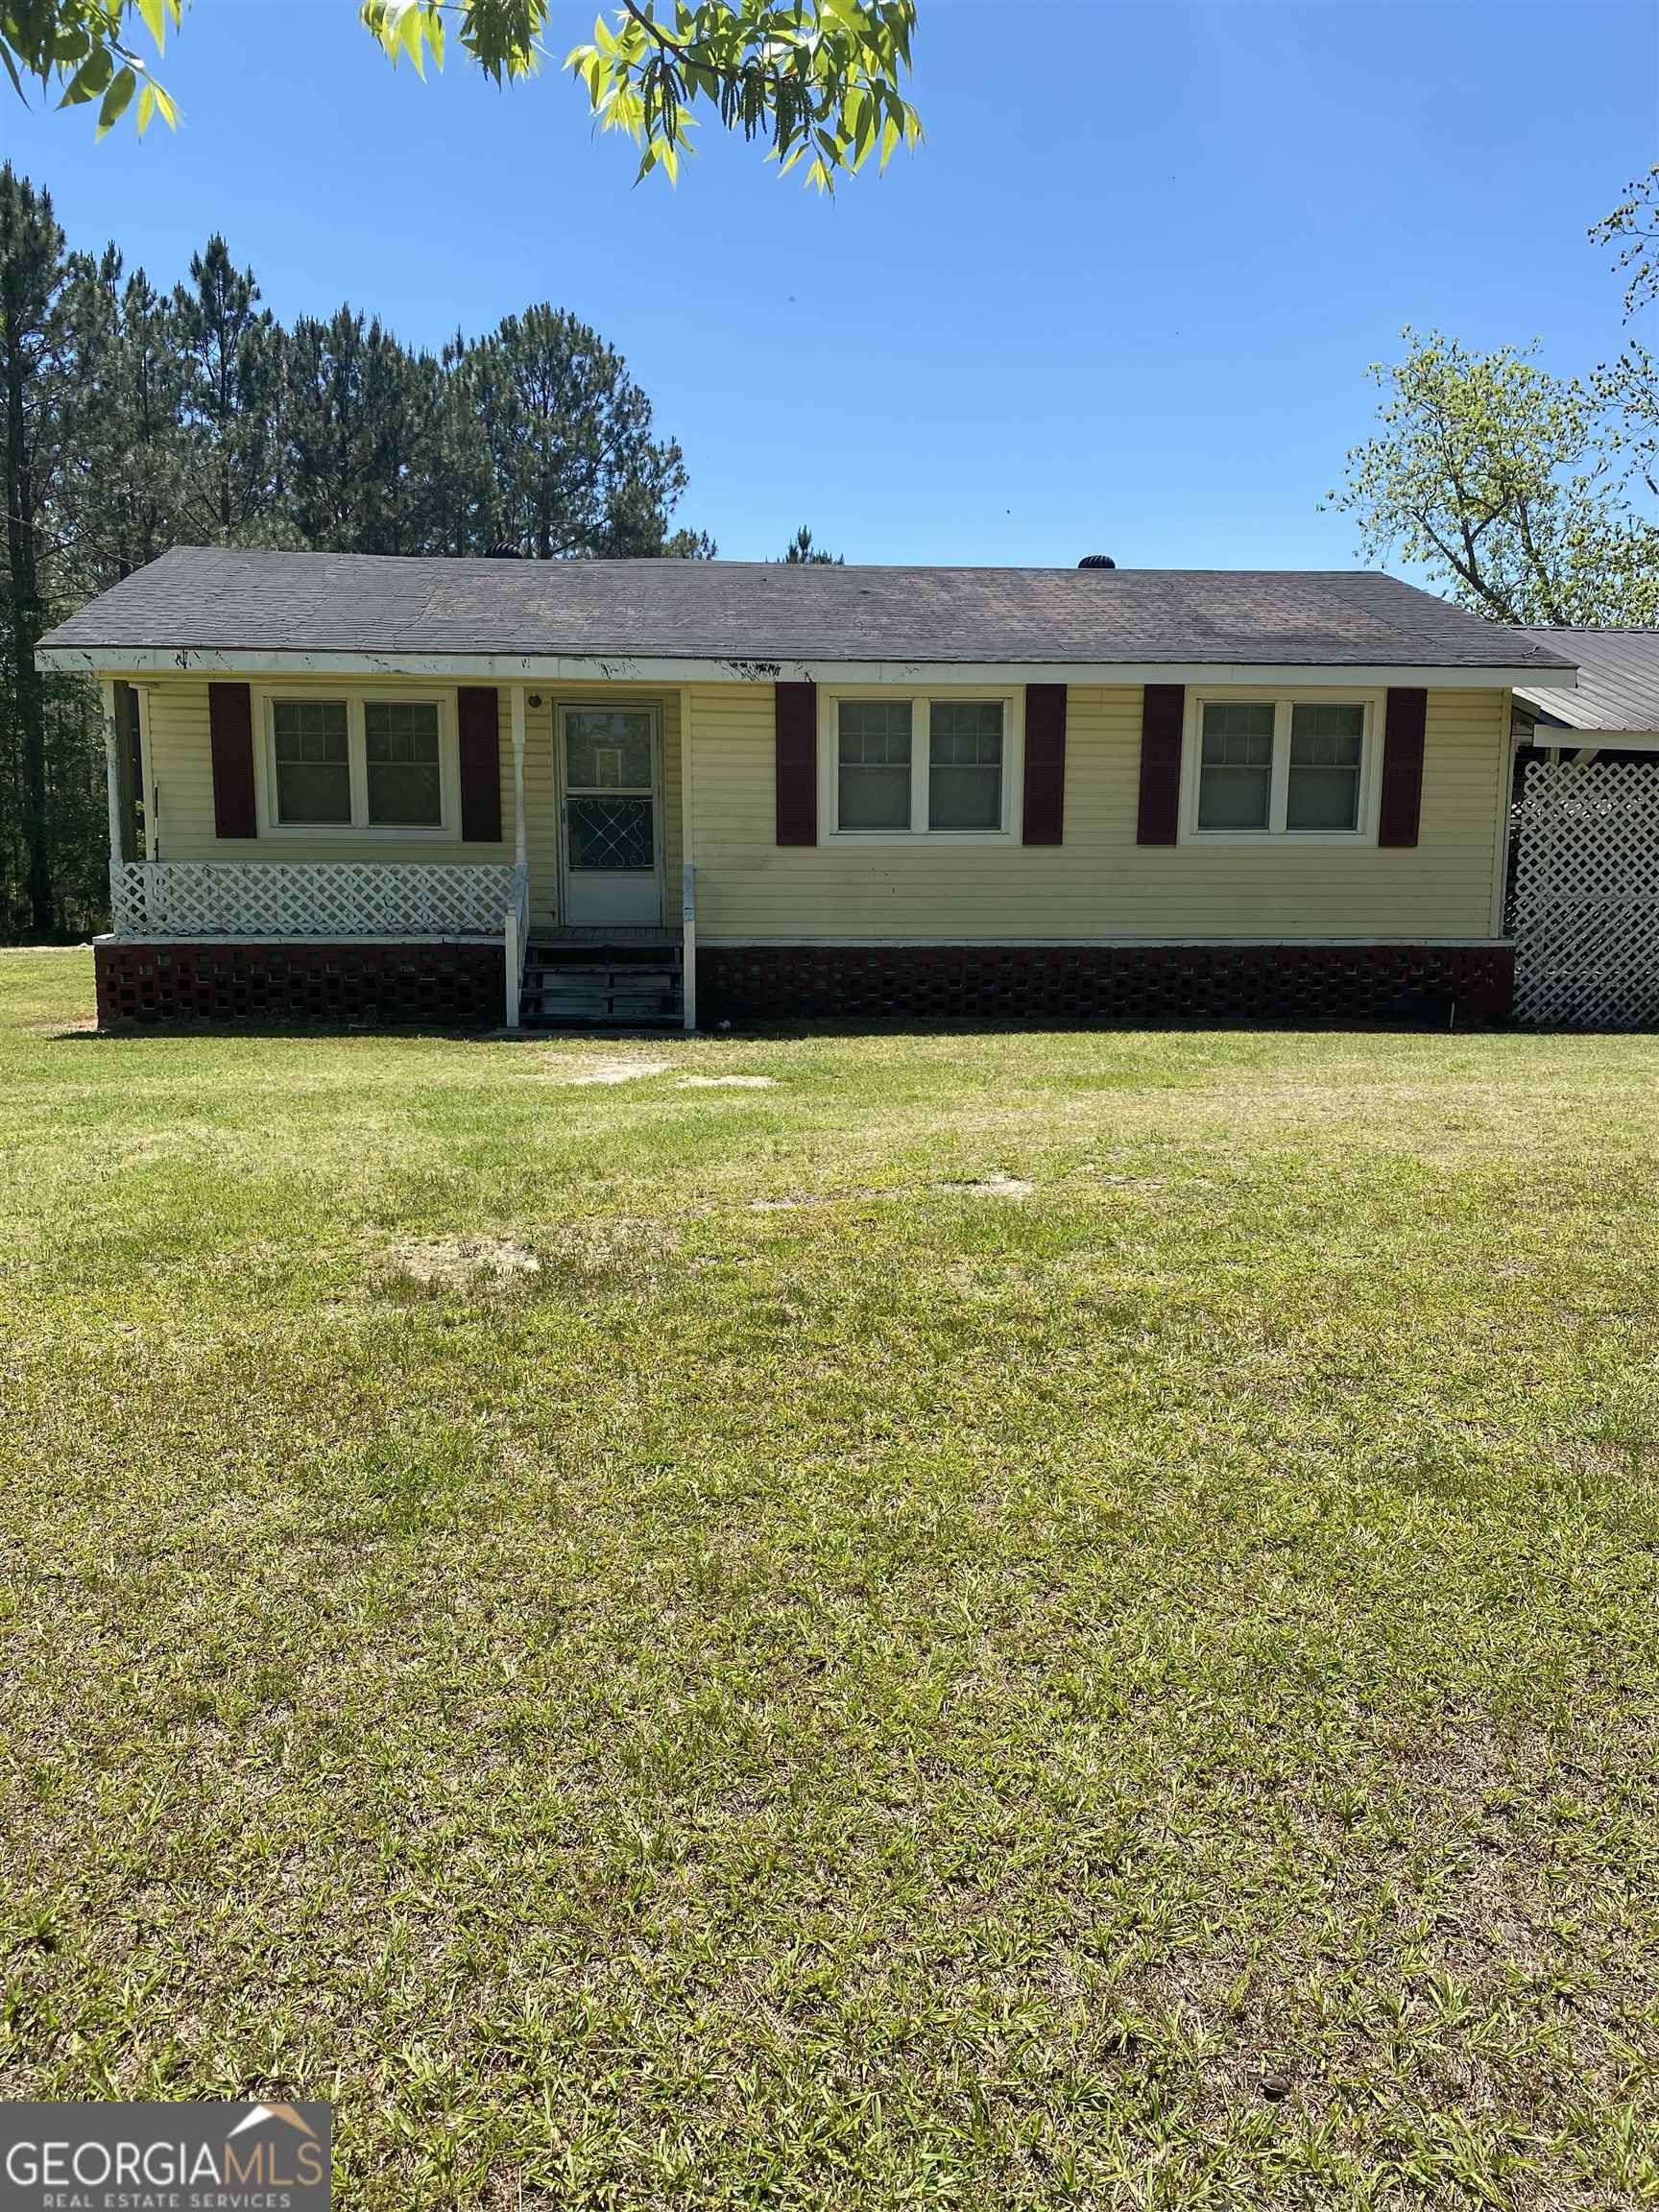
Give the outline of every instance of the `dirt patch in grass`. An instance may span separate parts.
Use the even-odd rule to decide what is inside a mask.
[[[776,1087],[776,1078],[761,1074],[735,1073],[716,1076],[691,1074],[679,1079],[676,1088],[685,1090],[732,1089],[757,1089]]]
[[[654,1218],[619,1217],[561,1223],[554,1231],[539,1233],[536,1248],[507,1238],[449,1238],[392,1245],[373,1257],[370,1271],[383,1288],[421,1293],[476,1295],[533,1288],[539,1293],[594,1298],[621,1292],[637,1295],[656,1288],[663,1264],[680,1240],[677,1228]]]
[[[757,1198],[748,1202],[750,1212],[770,1213],[823,1209],[865,1203],[902,1196],[904,1192],[897,1186],[868,1186],[847,1190],[797,1193]]]
[[[474,1238],[395,1244],[376,1256],[374,1266],[381,1275],[421,1286],[469,1288],[503,1285],[539,1274],[542,1263],[536,1254],[513,1239]]]
[[[569,1087],[611,1086],[660,1075],[667,1071],[671,1064],[665,1060],[621,1055],[585,1060],[556,1059],[541,1071],[546,1079]]]
[[[912,1187],[909,1190],[898,1186],[866,1186],[848,1190],[798,1193],[758,1197],[748,1202],[750,1212],[772,1213],[829,1208],[883,1199],[907,1197],[919,1199],[932,1191],[960,1196],[1022,1200],[1035,1194],[1035,1185],[1029,1180],[1000,1173],[981,1177],[947,1180],[934,1185]]]

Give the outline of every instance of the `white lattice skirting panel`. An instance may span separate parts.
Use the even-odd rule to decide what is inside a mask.
[[[1528,766],[1513,827],[1515,840],[1512,924],[1516,947],[1515,1015],[1537,1024],[1632,1029],[1659,1024],[1659,764],[1541,762]]]
[[[499,935],[517,895],[513,868],[498,864],[268,864],[264,863],[123,863],[112,875],[113,924],[117,935],[195,941],[244,938],[275,941],[488,937]]]

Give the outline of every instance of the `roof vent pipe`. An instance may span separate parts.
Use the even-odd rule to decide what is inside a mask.
[[[1080,569],[1097,569],[1112,570],[1116,568],[1116,561],[1110,556],[1099,554],[1092,554],[1079,561],[1078,565]]]

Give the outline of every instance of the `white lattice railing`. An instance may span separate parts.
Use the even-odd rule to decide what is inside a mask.
[[[502,864],[245,863],[127,862],[111,870],[112,921],[117,934],[136,937],[292,939],[499,937],[519,894],[514,867]]]
[[[1632,1029],[1659,1024],[1659,762],[1540,762],[1527,769],[1522,802],[1515,807],[1512,926],[1516,948],[1515,1012],[1523,1020],[1549,1024]]]

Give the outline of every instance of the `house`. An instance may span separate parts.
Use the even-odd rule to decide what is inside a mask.
[[[1453,1005],[1459,1021],[1503,1016],[1513,979],[1502,911],[1514,687],[1555,698],[1575,681],[1573,654],[1504,631],[1384,574],[1052,569],[802,566],[668,561],[551,564],[179,548],[117,585],[44,638],[39,665],[96,675],[107,701],[113,928],[95,948],[100,1022],[110,1027],[167,1021],[362,1023],[772,1021],[809,1016],[1103,1021],[1387,1019]]]
[[[1571,658],[1578,666],[1577,687],[1566,693],[1532,684],[1517,684],[1515,733],[1519,745],[1585,759],[1613,756],[1644,758],[1659,755],[1659,630],[1528,628],[1512,633],[1525,642]]]

